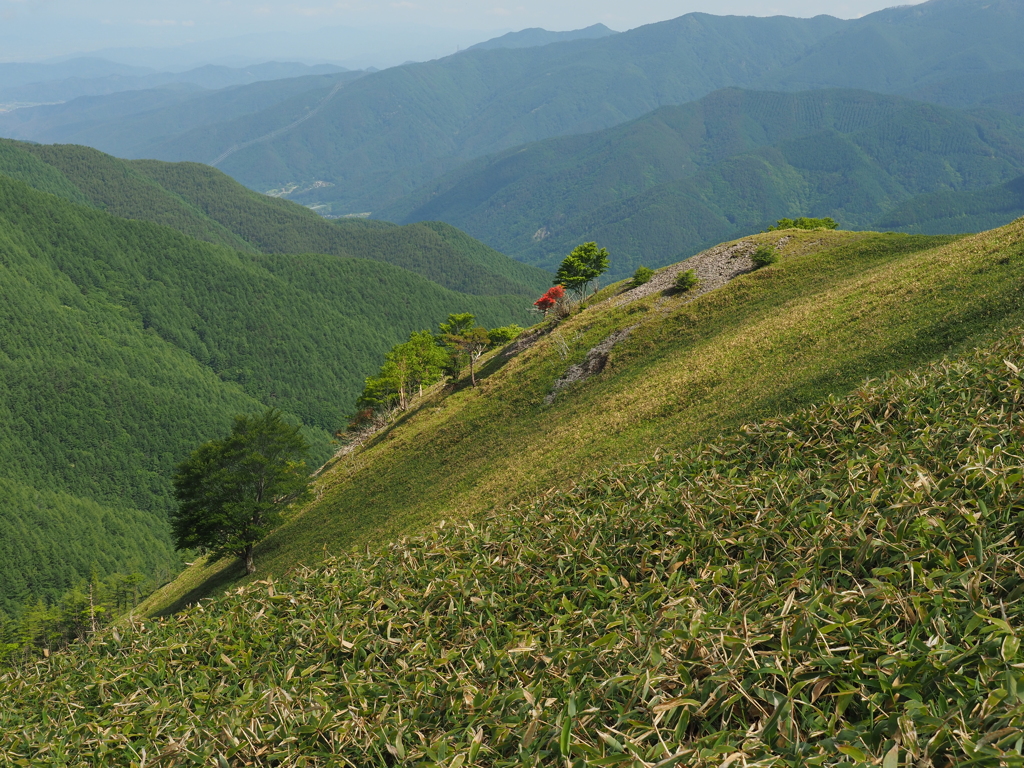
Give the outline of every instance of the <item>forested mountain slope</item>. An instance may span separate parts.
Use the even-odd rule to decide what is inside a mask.
[[[519,263],[442,224],[403,227],[355,220],[329,221],[298,204],[252,192],[214,168],[192,163],[172,164],[153,161],[124,161],[83,146],[52,146],[0,141],[0,171],[41,189],[77,202],[84,202],[121,218],[146,220],[169,226],[191,237],[247,251],[270,253],[320,253],[380,260],[407,269],[453,290],[480,295],[521,295],[528,298],[551,283],[548,273]]]
[[[131,221],[61,199],[0,174],[0,478],[6,485],[9,502],[0,509],[0,612],[12,612],[28,600],[52,598],[93,572],[138,570],[150,576],[175,569],[167,522],[171,469],[199,443],[225,432],[234,415],[276,407],[305,425],[317,464],[330,455],[330,433],[344,424],[366,376],[375,370],[386,351],[413,331],[434,327],[451,312],[471,311],[487,326],[526,320],[529,301],[520,295],[479,296],[452,291],[407,270],[384,262],[331,255],[273,255],[239,251],[191,239],[170,228],[143,221]],[[46,181],[57,190],[68,178],[54,175]]]
[[[779,218],[806,215],[831,217],[847,228],[866,228],[909,199],[922,194],[976,190],[1003,183],[1024,173],[1024,118],[982,111],[967,113],[898,97],[853,90],[814,90],[795,94],[727,89],[688,104],[662,108],[630,123],[594,133],[546,140],[475,160],[377,214],[400,223],[439,218],[527,262],[552,269],[575,243],[596,240],[616,254],[615,273],[623,277],[640,264],[653,267],[671,263],[722,240],[762,229]],[[1002,218],[985,219],[995,227],[1013,219],[1004,205]]]
[[[934,234],[980,231],[996,226],[1009,219],[1024,216],[1024,175],[1008,182],[976,190],[955,192],[947,191],[918,196],[888,212],[875,223],[880,228],[917,233]]]
[[[648,457],[653,450],[678,450],[754,419],[780,414],[851,389],[864,378],[923,362],[987,338],[994,330],[1024,320],[1024,220],[1000,230],[965,239],[799,230],[758,235],[694,258],[701,279],[715,281],[719,269],[745,271],[756,244],[776,244],[783,254],[780,264],[739,276],[727,285],[691,300],[690,294],[643,287],[598,304],[559,324],[540,330],[534,344],[510,360],[497,355],[482,368],[482,384],[430,394],[386,432],[329,465],[318,481],[319,501],[298,512],[257,551],[260,578],[319,561],[319,552],[393,541],[445,518],[469,516],[522,503],[604,468]],[[222,563],[209,570],[192,569],[148,605],[154,611],[182,605],[239,574],[234,563]],[[598,372],[581,383],[560,386],[583,371]],[[664,287],[687,263],[666,268]],[[621,285],[607,288],[600,296],[618,296]]]
[[[620,466],[472,521],[451,520],[469,510],[451,505],[431,532],[331,557],[321,567],[257,581],[169,621],[122,625],[69,652],[0,674],[0,747],[19,761],[54,767],[96,758],[118,764],[144,754],[193,763],[521,765],[795,765],[1015,765],[1021,761],[1020,641],[1024,585],[1019,566],[1024,400],[1021,282],[1024,277],[1024,221],[965,241],[785,232],[783,262],[688,303],[640,293],[585,311],[561,331],[603,334],[623,322],[638,326],[602,372],[544,411],[546,443],[532,443],[549,467],[562,457],[570,417],[581,443],[630,448]],[[563,365],[552,334],[492,375],[487,386],[431,403],[369,451],[403,450],[406,440],[457,452],[448,472],[467,460],[477,411],[504,412],[507,433],[524,425]],[[735,414],[696,439],[673,425],[708,409]],[[942,348],[966,354],[866,382],[862,373],[942,357]],[[322,487],[359,481],[357,468],[338,465]],[[505,404],[512,371],[526,390],[514,404]],[[743,366],[744,382],[718,381],[729,365]],[[673,400],[648,396],[674,383]],[[747,420],[766,407],[785,415]],[[611,396],[620,408],[594,411]],[[791,410],[809,397],[819,404]]]

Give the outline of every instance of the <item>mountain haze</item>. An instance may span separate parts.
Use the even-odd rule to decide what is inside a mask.
[[[127,91],[174,87],[180,90],[189,86],[201,89],[221,89],[232,86],[306,76],[335,74],[346,71],[341,67],[329,64],[312,66],[291,62],[268,62],[243,68],[209,65],[182,72],[148,72],[144,74],[133,74],[134,68],[125,68],[121,71],[111,63],[111,68],[116,73],[90,77],[88,71],[105,72],[107,62],[78,60],[84,65],[81,70],[73,69],[71,74],[67,73],[75,63],[60,65],[0,65],[0,104],[15,102],[45,103],[66,101],[85,96],[97,96]],[[27,78],[39,78],[26,82],[17,82]]]
[[[362,76],[364,72],[346,72],[334,75],[315,75],[267,81],[210,91],[185,83],[140,90],[131,90],[107,96],[81,97],[65,103],[20,109],[0,114],[0,130],[6,137],[44,143],[58,142],[83,144],[125,157],[147,157],[159,154],[166,159],[178,159],[160,151],[163,143],[189,131],[270,109],[281,102],[289,102],[291,109],[302,109],[306,105],[313,107],[331,88]],[[304,100],[301,95],[315,91],[315,96]]]

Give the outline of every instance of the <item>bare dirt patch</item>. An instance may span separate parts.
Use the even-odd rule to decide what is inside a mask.
[[[545,402],[549,404],[554,401],[559,390],[573,383],[584,380],[601,372],[606,366],[611,349],[617,344],[629,336],[638,325],[634,325],[619,330],[611,334],[600,343],[589,351],[584,361],[569,368],[554,384],[551,392],[545,397]]]

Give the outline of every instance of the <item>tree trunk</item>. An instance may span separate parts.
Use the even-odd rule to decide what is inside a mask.
[[[469,366],[470,370],[472,387],[475,387],[476,385],[474,369],[474,359],[471,353],[470,355]]]
[[[256,570],[253,559],[253,545],[248,545],[243,554],[245,562],[246,574],[251,576]]]

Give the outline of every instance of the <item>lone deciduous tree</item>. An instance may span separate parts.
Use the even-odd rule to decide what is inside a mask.
[[[281,521],[281,511],[286,505],[302,498],[308,493],[309,475],[305,462],[309,447],[298,428],[284,422],[279,411],[271,409],[258,416],[237,416],[228,437],[203,443],[177,468],[173,480],[178,509],[171,517],[176,549],[197,549],[211,554],[214,559],[235,555],[244,559],[247,574],[254,573],[253,548]]]
[[[587,242],[576,247],[561,263],[556,274],[555,283],[563,286],[577,295],[580,300],[586,297],[590,284],[609,268],[609,255],[607,250],[603,248],[598,248],[596,242]]]

